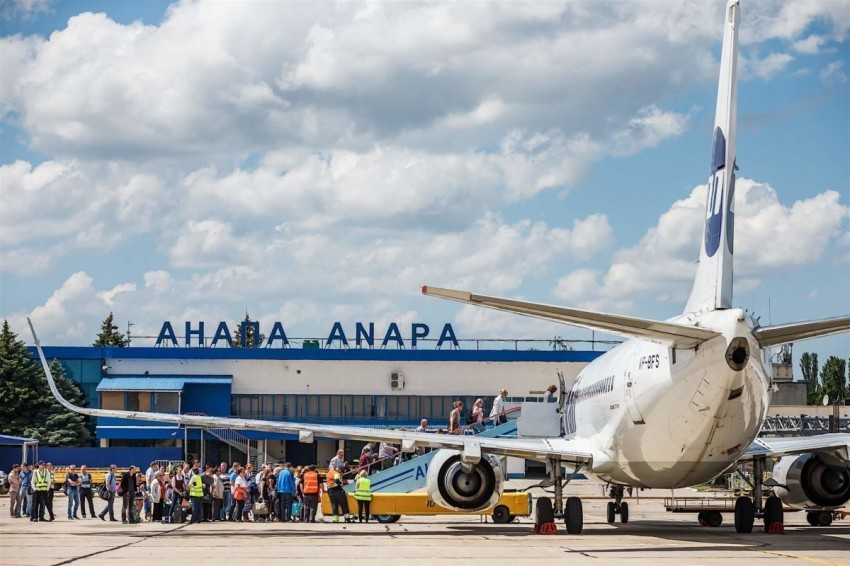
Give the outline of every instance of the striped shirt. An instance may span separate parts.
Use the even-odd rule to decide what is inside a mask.
[[[224,493],[227,494],[231,492],[231,481],[230,474],[223,472],[219,476],[224,487]]]

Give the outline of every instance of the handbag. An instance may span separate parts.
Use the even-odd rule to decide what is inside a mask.
[[[103,500],[109,500],[110,496],[108,486],[107,488],[106,484],[102,484],[98,489],[98,496]]]
[[[269,512],[267,504],[265,501],[259,501],[254,504],[253,509],[253,513],[256,515],[267,515]]]

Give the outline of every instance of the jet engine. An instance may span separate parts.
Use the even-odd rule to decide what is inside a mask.
[[[480,461],[473,465],[464,465],[459,451],[442,449],[433,458],[428,467],[426,482],[426,489],[431,499],[439,505],[451,510],[472,512],[485,510],[494,507],[503,493],[504,485],[504,474],[499,459],[491,454],[482,454]]]
[[[821,509],[831,509],[840,507],[850,499],[850,468],[838,459],[828,454],[817,453],[782,457],[773,470],[773,478],[780,485],[774,488],[776,495],[787,505],[808,510]]]

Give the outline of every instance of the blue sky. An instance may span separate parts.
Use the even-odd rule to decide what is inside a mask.
[[[446,4],[385,3],[55,2],[31,0],[3,5],[0,98],[0,312],[21,333],[24,316],[32,316],[50,344],[89,344],[108,311],[142,335],[156,334],[162,321],[237,320],[247,310],[266,324],[282,320],[290,336],[324,336],[337,319],[353,330],[354,321],[454,324],[459,338],[586,338],[586,331],[436,301],[419,295],[419,285],[428,284],[661,319],[680,313],[695,270],[714,109],[724,2],[472,3]],[[745,2],[742,8],[738,146],[739,188],[735,302],[774,324],[850,313],[850,107],[847,2],[820,2]],[[850,356],[850,338],[846,335],[795,345],[795,353]]]

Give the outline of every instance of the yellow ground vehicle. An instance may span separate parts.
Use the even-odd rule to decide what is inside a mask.
[[[491,515],[494,522],[502,524],[511,522],[517,516],[527,516],[531,514],[532,505],[530,493],[524,492],[505,492],[492,510],[470,513],[466,513],[449,510],[437,505],[424,491],[415,493],[373,493],[370,509],[371,513],[380,523],[394,523],[403,515]],[[325,492],[322,497],[321,507],[323,515],[327,517],[331,515],[331,505],[328,497]],[[347,494],[350,512],[356,515],[357,509],[357,502],[352,494]]]

